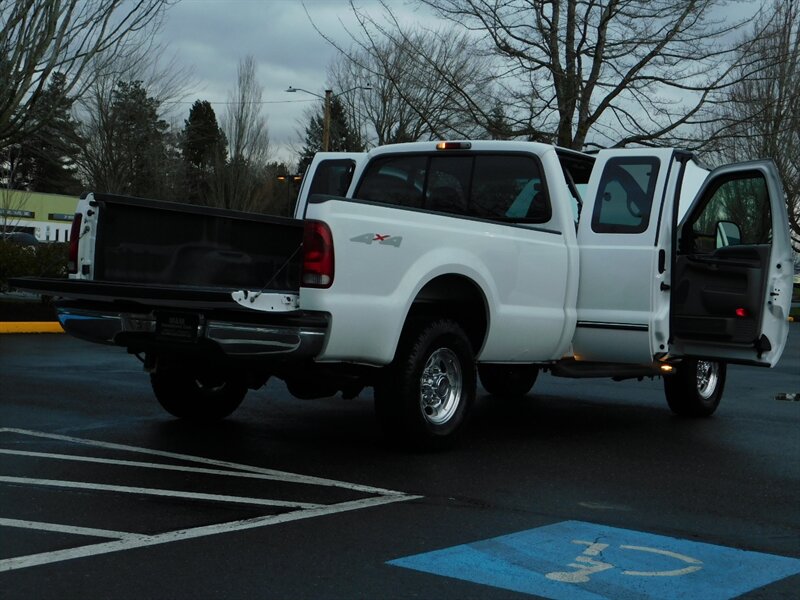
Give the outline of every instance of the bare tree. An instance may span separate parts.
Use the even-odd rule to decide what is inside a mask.
[[[175,171],[168,163],[175,157],[177,145],[168,129],[166,119],[183,96],[191,80],[191,72],[178,64],[175,58],[166,58],[162,46],[150,44],[139,48],[127,56],[115,56],[111,58],[101,54],[87,69],[92,83],[78,100],[79,131],[83,141],[77,160],[82,177],[91,188],[103,192],[153,195],[164,198],[178,199],[177,183],[178,175],[167,177]],[[153,136],[162,138],[159,143],[151,144]],[[151,131],[151,137],[144,135],[148,127]],[[159,155],[147,156],[151,151],[157,151]],[[147,185],[136,184],[137,177]]]
[[[237,72],[237,87],[229,96],[228,109],[222,120],[222,127],[228,142],[229,161],[225,168],[214,169],[222,175],[216,178],[210,197],[211,203],[228,208],[253,211],[267,211],[270,196],[267,181],[268,173],[267,168],[270,152],[269,136],[266,119],[262,113],[262,90],[256,76],[256,64],[253,56],[248,56],[240,61]]]
[[[720,123],[713,137],[713,146],[707,157],[713,163],[740,161],[762,158],[772,158],[776,163],[784,181],[791,232],[795,250],[800,252],[800,2],[796,0],[774,0],[771,13],[756,22],[750,34],[751,40],[748,59],[758,66],[757,75],[748,77],[731,88],[718,112]]]
[[[474,51],[474,39],[466,32],[443,27],[438,30],[427,30],[420,27],[412,28],[401,25],[387,4],[382,3],[384,18],[378,19],[359,9],[351,1],[351,9],[357,21],[358,30],[351,33],[352,47],[345,48],[336,43],[317,26],[317,31],[339,50],[339,55],[329,67],[329,79],[336,92],[356,88],[354,93],[339,97],[354,120],[351,129],[362,132],[366,139],[380,144],[449,137],[476,137],[484,134],[482,122],[487,120],[493,101],[490,94],[494,74],[487,58]],[[358,89],[370,83],[371,90]]]
[[[503,0],[418,0],[471,35],[473,54],[493,56],[497,79],[494,108],[501,108],[504,126],[511,135],[552,142],[571,148],[616,145],[688,142],[686,133],[707,119],[706,109],[741,75],[732,65],[744,65],[747,59],[743,44],[728,41],[744,23],[715,18],[713,10],[724,3],[720,0]],[[472,113],[488,130],[492,130],[491,113],[473,108]]]
[[[13,182],[16,178],[15,169],[16,161],[10,156],[5,163],[5,168],[2,169],[2,175],[6,185],[0,186],[0,240],[7,234],[13,232],[19,227],[20,219],[25,216],[29,216],[25,210],[32,193],[24,189],[15,189]]]
[[[39,102],[51,75],[57,71],[65,76],[64,95],[78,96],[93,82],[89,67],[101,54],[108,60],[127,55],[134,50],[154,31],[165,9],[174,0],[0,0],[0,127],[0,148],[38,131],[49,115],[42,111]]]

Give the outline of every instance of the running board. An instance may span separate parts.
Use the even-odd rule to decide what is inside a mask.
[[[610,363],[588,362],[575,361],[574,359],[564,359],[548,367],[551,374],[557,377],[574,378],[612,378],[616,380],[659,376],[663,374],[658,364],[644,365]]]

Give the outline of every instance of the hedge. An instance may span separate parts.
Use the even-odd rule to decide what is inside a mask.
[[[41,277],[67,277],[68,243],[44,243],[33,246],[23,246],[4,240],[0,240],[0,291],[8,291],[8,279],[16,277],[34,276]]]

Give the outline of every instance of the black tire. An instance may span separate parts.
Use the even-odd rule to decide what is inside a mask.
[[[679,364],[675,373],[664,377],[665,396],[670,409],[677,415],[688,417],[707,417],[713,414],[720,403],[726,378],[726,363],[693,359],[686,359]]]
[[[156,397],[163,408],[172,415],[179,418],[202,421],[211,421],[225,418],[235,411],[243,400],[248,390],[245,379],[232,373],[202,373],[189,369],[174,369],[163,369],[151,374],[151,384]]]
[[[460,325],[453,320],[442,319],[411,326],[403,336],[394,362],[385,369],[383,376],[375,386],[375,404],[377,417],[385,432],[393,439],[413,449],[430,450],[450,446],[462,430],[476,395],[476,370],[472,346]]]
[[[539,369],[531,365],[495,365],[488,364],[477,367],[482,386],[492,395],[503,397],[519,398],[526,395],[532,388],[538,376]]]

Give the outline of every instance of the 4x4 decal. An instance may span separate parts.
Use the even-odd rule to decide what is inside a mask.
[[[386,245],[400,247],[402,240],[402,236],[394,236],[387,234],[369,233],[366,233],[349,239],[351,242],[362,243],[370,245],[376,242],[381,245]]]

